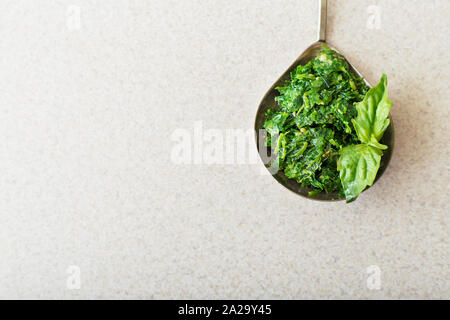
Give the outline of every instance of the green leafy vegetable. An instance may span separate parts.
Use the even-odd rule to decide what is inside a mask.
[[[369,90],[363,101],[359,102],[356,106],[358,113],[357,119],[352,119],[353,124],[360,141],[376,147],[380,149],[387,149],[387,147],[378,142],[382,137],[390,122],[388,117],[392,104],[388,97],[386,88],[387,84],[387,77],[384,73],[378,85]]]
[[[284,86],[276,89],[281,93],[276,99],[279,105],[278,110],[267,110],[264,127],[269,134],[267,145],[274,147],[275,159],[271,166],[279,168],[289,178],[295,179],[305,187],[309,187],[318,191],[335,192],[343,191],[336,162],[339,155],[339,150],[345,146],[358,143],[358,138],[352,124],[352,119],[357,117],[356,102],[362,101],[368,89],[363,80],[351,73],[348,64],[344,58],[332,50],[324,48],[315,59],[303,66],[298,66],[291,74],[291,80]]]
[[[367,186],[372,186],[379,168],[382,152],[381,150],[372,146],[365,144],[360,144],[358,145],[350,145],[340,150],[340,157],[337,164],[337,168],[340,172],[340,177],[347,202],[353,201]]]
[[[267,110],[264,127],[269,134],[266,144],[274,150],[275,158],[271,166],[284,172],[286,177],[294,179],[305,187],[313,189],[309,194],[312,196],[322,191],[329,192],[339,192],[348,202],[352,201],[368,186],[373,184],[380,165],[382,153],[387,147],[379,142],[390,123],[388,116],[392,104],[387,95],[387,78],[384,74],[379,84],[370,90],[365,84],[363,80],[352,73],[345,59],[334,51],[324,47],[317,57],[305,65],[297,67],[291,74],[291,79],[283,86],[276,89],[281,93],[275,99],[279,106],[276,110]]]
[[[379,83],[373,88],[369,90],[363,100],[356,105],[358,116],[352,122],[360,140],[363,144],[347,146],[341,150],[337,168],[340,172],[340,177],[347,202],[351,202],[368,186],[372,185],[380,166],[382,151],[388,148],[379,142],[390,123],[389,114],[392,104],[387,95],[387,78],[384,73]]]

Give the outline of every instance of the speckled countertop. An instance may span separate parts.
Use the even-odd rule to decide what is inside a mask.
[[[450,298],[449,250],[449,68],[450,4],[448,0],[423,1],[417,0],[329,0],[328,38],[372,83],[387,72],[397,144],[390,166],[381,180],[352,204],[310,202],[288,191],[261,170],[263,165],[246,158],[228,161],[198,159],[195,132],[200,126],[204,135],[226,136],[227,132],[251,129],[258,102],[276,79],[316,37],[317,0],[167,1],[14,0],[0,2],[0,157],[0,298],[368,298]],[[180,164],[176,155],[177,137],[187,133],[193,145],[194,164]],[[209,141],[205,137],[200,147],[206,149]]]

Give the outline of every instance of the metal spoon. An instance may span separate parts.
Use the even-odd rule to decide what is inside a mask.
[[[320,9],[319,18],[318,41],[309,46],[274,84],[265,95],[260,104],[256,113],[255,126],[256,141],[258,152],[266,167],[275,179],[284,186],[295,193],[301,196],[316,200],[330,201],[343,200],[337,192],[331,193],[322,192],[314,195],[309,194],[313,189],[302,187],[296,180],[287,178],[282,171],[271,172],[274,170],[270,166],[272,159],[271,149],[265,146],[266,136],[266,132],[263,128],[266,110],[278,108],[274,98],[279,95],[278,91],[274,88],[281,86],[289,80],[291,72],[299,65],[304,65],[317,56],[322,49],[322,45],[326,43],[327,0],[319,0]],[[381,177],[388,165],[392,155],[394,144],[394,130],[392,120],[380,143],[387,145],[388,148],[381,159],[380,167],[375,182]],[[347,60],[350,67],[350,71],[362,78],[364,78],[352,64]],[[327,44],[328,48],[339,51]],[[367,85],[372,86],[364,79]]]

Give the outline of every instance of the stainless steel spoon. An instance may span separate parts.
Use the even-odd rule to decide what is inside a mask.
[[[330,201],[343,200],[337,192],[333,193],[327,193],[323,192],[313,195],[309,194],[312,189],[302,187],[296,180],[287,178],[281,171],[272,172],[272,168],[270,168],[271,156],[271,150],[265,146],[266,132],[263,128],[266,110],[278,108],[274,98],[280,94],[275,88],[280,86],[290,79],[290,74],[299,65],[303,65],[315,58],[322,49],[322,45],[326,43],[327,0],[319,0],[320,11],[319,16],[318,41],[309,46],[273,85],[266,94],[259,105],[256,115],[255,124],[256,141],[258,152],[266,167],[275,179],[284,186],[295,193],[301,196],[316,200]],[[392,155],[394,144],[394,131],[392,119],[391,123],[380,142],[388,146],[381,160],[381,164],[375,182],[381,177],[388,165]],[[347,61],[352,72],[358,76],[364,78],[351,63]],[[339,52],[336,48],[326,44],[329,48]],[[372,86],[364,79],[367,85]]]

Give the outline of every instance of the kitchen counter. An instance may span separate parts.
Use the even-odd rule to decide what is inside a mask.
[[[257,158],[251,131],[256,110],[265,92],[306,47],[316,40],[318,4],[316,0],[166,1],[68,1],[3,1],[0,5],[0,135],[4,138],[0,150],[0,298],[92,299],[97,298],[283,299],[322,298],[377,299],[450,298],[449,249],[449,69],[450,3],[446,1],[329,0],[327,39],[373,84],[386,72],[396,137],[394,156],[384,176],[352,204],[314,202],[293,194],[269,176]],[[243,139],[234,158],[233,134]]]

